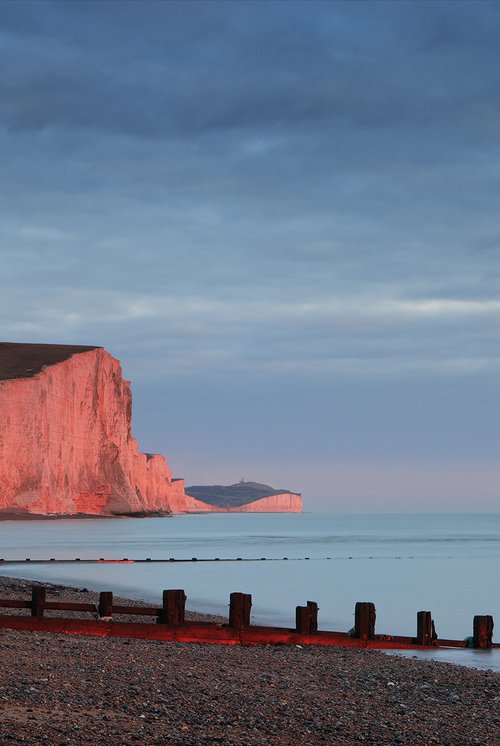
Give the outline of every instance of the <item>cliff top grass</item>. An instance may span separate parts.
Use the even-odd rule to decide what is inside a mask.
[[[258,500],[264,497],[286,493],[297,494],[288,489],[275,489],[267,485],[255,482],[240,482],[235,484],[227,486],[220,485],[204,486],[190,486],[185,488],[185,492],[189,495],[195,498],[214,506],[225,508],[232,507],[238,507]]]
[[[100,349],[94,346],[16,343],[0,342],[0,380],[32,377],[39,373],[45,367],[65,361],[75,354]]]

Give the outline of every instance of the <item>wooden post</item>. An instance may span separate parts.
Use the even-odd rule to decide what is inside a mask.
[[[318,606],[316,602],[308,601],[306,607],[296,606],[296,632],[303,634],[313,634],[317,633],[318,626],[317,622]]]
[[[112,618],[113,596],[113,592],[100,592],[99,599],[98,609],[98,613],[100,618],[105,618],[103,617]]]
[[[296,606],[296,632],[302,634],[309,634],[310,632],[311,614],[309,606]]]
[[[317,602],[307,601],[307,606],[310,612],[310,631],[312,634],[316,634],[318,630],[318,606]]]
[[[33,586],[32,589],[31,614],[32,617],[42,618],[44,613],[45,604],[46,598],[46,589],[41,586]]]
[[[419,611],[417,614],[417,645],[429,646],[432,645],[436,637],[432,616],[430,611]]]
[[[185,609],[186,595],[183,589],[176,589],[172,590],[163,590],[163,599],[162,612],[159,621],[161,623],[176,627],[182,627],[185,623]]]
[[[370,602],[357,602],[355,608],[355,618],[354,637],[365,640],[373,639],[375,634],[375,627],[376,613],[374,604]]]
[[[484,615],[482,616],[474,616],[473,623],[473,647],[483,649],[492,647],[492,642],[494,623],[492,615]]]
[[[230,594],[229,626],[236,630],[240,630],[250,626],[250,614],[252,603],[252,597],[250,594],[246,594],[234,592]]]

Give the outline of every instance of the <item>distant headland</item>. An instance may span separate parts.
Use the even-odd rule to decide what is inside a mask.
[[[209,504],[219,509],[234,512],[302,512],[302,497],[300,493],[295,493],[287,489],[275,489],[267,485],[255,482],[242,481],[228,486],[217,485],[209,486],[190,486],[185,489],[186,493],[192,497]]]
[[[132,402],[130,383],[122,378],[121,364],[102,347],[46,344],[0,343],[0,517],[151,515],[179,513],[232,511],[247,512],[300,512],[303,508],[301,495],[250,482],[226,487],[194,487],[185,492],[183,479],[174,479],[164,456],[140,452],[131,430]],[[205,496],[196,497],[196,490],[207,490]]]

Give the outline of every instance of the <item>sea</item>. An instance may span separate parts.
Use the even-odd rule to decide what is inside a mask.
[[[187,609],[227,615],[230,592],[237,591],[252,594],[252,620],[256,623],[294,627],[295,607],[315,600],[319,606],[319,629],[346,631],[353,627],[355,602],[370,601],[376,605],[377,633],[415,635],[417,611],[431,610],[439,637],[461,640],[471,635],[474,614],[492,614],[498,625],[494,641],[500,641],[500,514],[343,514],[307,512],[300,514],[195,514],[161,518],[115,518],[0,522],[0,558],[7,560],[0,567],[1,574],[114,592],[134,598],[160,603],[162,589],[183,588],[187,594]],[[500,671],[500,649],[489,651],[454,649],[418,652],[418,656]],[[7,561],[26,559],[174,559],[186,562],[29,564],[10,565]]]

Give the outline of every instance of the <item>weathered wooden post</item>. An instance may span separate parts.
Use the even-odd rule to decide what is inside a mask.
[[[307,605],[303,607],[298,605],[296,608],[296,632],[303,634],[313,634],[317,633],[318,625],[317,620],[318,610],[318,606],[316,602],[307,601]]]
[[[419,611],[417,614],[417,645],[431,646],[437,638],[435,631],[434,623],[432,619],[432,615],[430,611]]]
[[[369,640],[374,638],[375,632],[376,613],[374,604],[370,602],[357,602],[355,608],[355,618],[354,637],[363,640]]]
[[[310,631],[312,634],[316,634],[318,630],[318,606],[317,602],[307,601],[307,606],[310,612]]]
[[[250,626],[250,615],[252,603],[252,596],[248,594],[234,592],[230,594],[229,626],[236,630],[240,630]]]
[[[492,647],[492,642],[494,623],[493,617],[490,615],[476,615],[473,620],[473,647],[483,649]]]
[[[32,589],[31,612],[32,617],[42,618],[44,614],[45,603],[46,599],[46,588],[39,586],[33,586]]]
[[[186,595],[183,589],[176,589],[172,590],[163,590],[163,598],[162,611],[160,617],[159,622],[170,626],[179,627],[184,626],[185,622],[185,611]]]
[[[311,612],[309,606],[296,606],[296,632],[300,634],[309,634],[311,625]]]
[[[98,610],[98,614],[100,618],[111,618],[113,611],[113,592],[100,592],[99,599]]]

